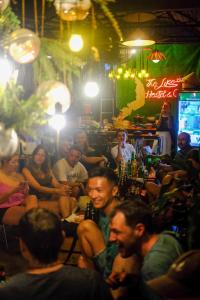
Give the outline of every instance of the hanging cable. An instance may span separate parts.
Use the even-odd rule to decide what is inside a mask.
[[[34,0],[34,11],[35,25],[35,31],[37,35],[38,33],[38,21],[37,6],[37,0]]]
[[[22,0],[22,27],[25,28],[25,0]]]
[[[42,8],[41,23],[41,37],[45,36],[44,35],[44,27],[45,13],[45,0],[42,0]]]

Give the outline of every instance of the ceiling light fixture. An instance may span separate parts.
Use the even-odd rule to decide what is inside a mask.
[[[155,62],[153,63],[157,63],[162,60],[165,60],[166,58],[165,54],[158,50],[154,50],[154,52],[153,50],[151,54],[150,52],[150,55],[146,58],[149,60]]]
[[[151,45],[155,44],[155,40],[150,37],[145,31],[138,28],[129,35],[126,40],[122,42],[122,44],[128,47],[142,47]]]

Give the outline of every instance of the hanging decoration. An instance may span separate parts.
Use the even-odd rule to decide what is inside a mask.
[[[154,63],[158,63],[159,61],[166,60],[166,58],[165,54],[158,50],[154,50],[154,52],[153,50],[151,54],[150,52],[150,54],[147,58],[148,60],[154,62]]]
[[[30,63],[34,61],[37,57],[39,53],[40,49],[40,40],[36,34],[30,30],[26,29],[19,29],[11,33],[11,35],[9,45],[9,52],[12,58],[17,62],[23,64]]]
[[[37,90],[37,95],[42,98],[42,102],[43,108],[46,112],[46,113],[50,115],[54,115],[55,113],[55,108],[58,103],[60,104],[62,109],[62,113],[66,112],[69,108],[71,104],[71,96],[69,90],[66,85],[61,82],[57,81],[46,81],[42,83],[41,83]]]
[[[62,20],[69,21],[83,20],[88,16],[90,7],[91,7],[91,1],[89,0],[55,0],[54,3],[54,5],[56,9],[57,14],[59,15]]]
[[[9,5],[10,4],[10,0],[0,0],[0,12],[4,11]]]

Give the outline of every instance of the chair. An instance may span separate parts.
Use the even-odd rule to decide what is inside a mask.
[[[4,224],[0,224],[0,237],[3,241],[6,249],[8,250],[8,242],[7,238],[6,229]]]

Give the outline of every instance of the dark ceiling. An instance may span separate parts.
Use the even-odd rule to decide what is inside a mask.
[[[127,32],[138,27],[149,30],[154,36],[157,43],[196,43],[200,42],[200,1],[190,0],[159,1],[151,0],[117,0],[114,2],[109,3],[109,7],[119,24],[124,37]],[[65,28],[75,28],[83,32],[88,39],[98,47],[101,52],[111,52],[120,45],[119,39],[112,26],[101,10],[99,5],[95,4],[95,13],[97,24],[97,30],[91,30],[91,14],[83,21],[73,22],[69,27],[66,23]],[[59,37],[60,32],[59,19],[56,13],[53,5],[46,4],[45,21],[45,36],[54,38]],[[33,0],[26,1],[26,27],[30,28],[34,30],[34,25]],[[139,12],[141,17],[141,13],[150,13],[154,19],[142,23],[142,18],[134,18]],[[13,9],[17,15],[21,18],[21,0],[18,0],[16,5],[12,4]],[[41,16],[41,0],[38,0],[38,11],[39,25],[41,24],[40,20]]]

